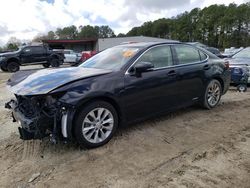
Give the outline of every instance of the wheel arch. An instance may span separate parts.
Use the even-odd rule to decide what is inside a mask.
[[[117,113],[118,119],[118,127],[122,125],[123,114],[121,108],[121,107],[115,99],[111,97],[107,96],[96,96],[91,98],[85,99],[84,98],[81,102],[80,100],[78,107],[77,105],[73,116],[71,125],[70,132],[73,137],[73,139],[75,138],[74,131],[75,122],[78,114],[79,114],[81,109],[86,105],[91,103],[95,101],[103,101],[108,103],[112,105],[115,109]]]
[[[50,60],[55,59],[59,60],[59,56],[57,54],[53,54],[51,55],[50,56]]]
[[[224,82],[222,78],[218,76],[215,76],[212,78],[220,82],[222,91],[223,94],[224,92]]]
[[[9,58],[7,61],[7,64],[11,62],[15,62],[19,64],[20,66],[20,62],[18,58],[12,57],[13,58]]]
[[[76,115],[80,110],[80,109],[84,107],[84,105],[88,104],[95,101],[104,101],[111,104],[115,109],[117,113],[119,121],[120,121],[120,119],[122,115],[121,107],[120,106],[117,101],[113,98],[109,96],[96,96],[94,97],[82,100],[79,104],[76,109]]]

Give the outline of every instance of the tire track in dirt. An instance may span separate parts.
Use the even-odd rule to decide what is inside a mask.
[[[16,135],[4,140],[4,142],[0,142],[0,155],[1,159],[5,159],[5,163],[0,164],[1,168],[6,170],[0,175],[0,187],[5,187],[30,186],[27,182],[32,175],[39,172],[41,175],[30,185],[38,187],[60,186],[69,187],[148,187],[170,186],[175,187],[184,186],[223,187],[227,185],[231,182],[236,184],[239,180],[234,178],[235,174],[241,173],[243,178],[247,175],[250,166],[248,162],[250,157],[246,157],[250,152],[247,150],[242,151],[242,142],[248,146],[249,137],[247,137],[250,119],[249,112],[250,96],[243,101],[233,100],[229,98],[235,93],[229,93],[230,96],[216,108],[211,111],[203,110],[196,107],[187,108],[176,112],[134,125],[130,126],[119,131],[115,137],[106,146],[92,150],[80,150],[77,146],[69,144],[65,145],[61,144],[54,146],[45,141],[39,144],[39,142],[22,142]],[[217,161],[226,164],[221,166],[221,173],[214,175],[208,165],[214,166]],[[235,164],[237,171],[233,174],[227,174],[228,164]],[[243,138],[247,140],[244,142],[239,141]],[[5,149],[6,144],[11,144]],[[239,160],[240,166],[236,166]],[[227,161],[228,156],[231,161]]]

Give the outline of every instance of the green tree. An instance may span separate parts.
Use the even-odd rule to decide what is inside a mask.
[[[171,20],[163,18],[158,20],[157,20],[153,22],[152,27],[152,36],[157,37],[165,38],[169,38],[170,30]]]
[[[140,30],[139,32],[140,27],[135,27],[133,28],[125,35],[130,36],[137,36],[141,35]]]
[[[78,34],[78,38],[98,38],[99,34],[99,28],[100,27],[96,26],[95,27],[88,25],[84,26],[80,26],[79,30],[80,28],[80,30]]]
[[[122,33],[120,33],[116,36],[119,37],[126,37],[126,34]]]
[[[233,46],[237,47],[250,45],[250,2],[243,4],[239,5],[233,4],[229,4],[229,6],[221,5],[212,5],[203,9],[195,8],[189,12],[185,12],[169,19],[164,18],[156,20],[153,22],[146,22],[139,27],[135,27],[130,30],[127,34],[127,36],[137,36],[141,35],[175,39],[186,42],[187,41],[196,41],[212,46],[222,48]]]
[[[105,26],[100,26],[99,28],[98,37],[101,38],[106,38],[115,37],[114,31],[108,26],[107,25]]]
[[[21,40],[20,40],[15,37],[10,37],[8,41],[6,46],[7,50],[16,50],[20,47],[18,46],[21,46]]]
[[[49,31],[46,37],[47,39],[51,40],[56,39],[56,35],[54,31]]]
[[[78,32],[76,26],[72,25],[72,26],[61,28],[57,28],[56,32],[55,33],[59,39],[76,39],[78,34]],[[53,35],[53,33],[50,33],[50,35]]]

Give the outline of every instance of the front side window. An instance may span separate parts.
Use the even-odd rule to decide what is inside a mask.
[[[199,62],[200,60],[200,56],[199,51],[194,48],[190,46],[184,45],[176,45],[175,48],[176,54],[179,64],[185,64]]]
[[[30,53],[31,52],[31,48],[24,48],[23,51],[25,53]]]
[[[174,65],[173,64],[172,55],[170,46],[164,45],[166,46],[162,46],[154,47],[146,52],[138,59],[137,63],[144,62],[149,62],[153,64],[154,66],[154,68],[161,68]]]

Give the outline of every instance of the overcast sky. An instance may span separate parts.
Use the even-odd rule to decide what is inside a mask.
[[[141,25],[144,21],[152,21],[164,17],[168,18],[197,7],[203,8],[212,4],[227,4],[234,2],[238,4],[250,1],[250,0],[9,0],[1,2],[0,9],[0,45],[5,44],[12,35],[20,39],[31,39],[40,33],[46,33],[50,30],[54,30],[59,27],[63,27],[73,25],[77,26],[90,24],[91,25],[109,25],[114,30],[116,34],[121,33],[126,33],[133,27]]]

